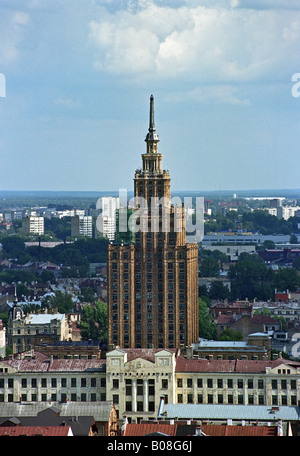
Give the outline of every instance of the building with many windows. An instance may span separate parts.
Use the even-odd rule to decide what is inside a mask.
[[[93,235],[93,217],[91,216],[81,215],[77,215],[73,217],[71,217],[71,236],[79,236],[90,237],[90,239]]]
[[[27,350],[33,348],[36,344],[36,340],[43,337],[48,343],[50,339],[52,342],[57,341],[68,340],[69,336],[69,329],[67,320],[65,314],[55,313],[57,314],[33,314],[25,315],[22,308],[18,303],[16,298],[11,309],[10,308],[7,329],[7,344],[13,353],[22,353]]]
[[[162,396],[165,404],[224,405],[241,406],[300,407],[300,363],[282,359],[272,360],[222,360],[188,359],[181,356],[179,350],[139,349],[117,349],[107,352],[106,359],[55,359],[37,352],[22,354],[0,361],[0,402],[79,402],[113,401],[120,421],[126,416],[129,422],[139,422],[143,419],[156,420]]]
[[[32,234],[43,235],[44,233],[44,217],[31,215],[22,219],[22,229],[26,235]]]
[[[171,204],[170,173],[162,168],[162,155],[158,151],[158,140],[154,120],[154,100],[152,95],[150,101],[150,119],[148,133],[145,140],[147,145],[146,153],[142,154],[143,168],[135,171],[134,184],[134,193],[136,208],[135,242],[110,243],[108,247],[108,344],[127,348],[173,348],[191,344],[198,340],[198,245],[194,243],[186,243],[185,212],[183,204],[177,205]]]

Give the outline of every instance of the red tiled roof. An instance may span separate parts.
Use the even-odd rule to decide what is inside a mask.
[[[233,316],[234,315],[229,314],[225,314],[221,313],[223,314],[218,315],[217,322],[219,324],[224,324],[224,325],[228,324],[232,324],[235,320]]]
[[[106,359],[54,359],[51,363],[49,356],[44,355],[39,352],[34,352],[34,358],[30,359],[25,358],[23,359],[17,359],[17,357],[12,359],[7,359],[2,362],[14,368],[17,368],[19,372],[43,372],[47,371],[51,372],[60,371],[80,371],[82,372],[88,369],[102,369],[105,367]]]
[[[135,349],[131,348],[129,349],[120,349],[127,353],[127,361],[130,361],[134,359],[140,358],[145,359],[151,362],[155,362],[155,354],[158,352],[162,351],[164,349],[155,349],[139,348]],[[178,349],[166,349],[166,351],[168,351],[172,353],[175,353],[175,357],[176,355],[177,357]]]
[[[273,437],[277,436],[277,426],[244,426],[222,425],[201,425],[202,429],[204,433],[208,436],[228,436],[230,437],[235,436],[240,437],[245,436],[262,437],[266,437],[268,436]]]
[[[131,423],[126,425],[125,431],[123,435],[127,437],[128,436],[144,436],[150,434],[159,432],[160,433],[165,434],[169,436],[176,436],[177,425],[175,423],[174,425],[157,423],[149,423],[133,424]]]
[[[299,363],[281,359],[273,360],[224,360],[188,359],[179,356],[176,363],[176,372],[246,372],[265,373],[266,368],[269,367],[273,368],[283,363],[299,367]]]
[[[0,436],[36,436],[40,435],[45,436],[67,436],[70,430],[70,426],[15,426],[1,427],[0,425]]]
[[[66,371],[78,371],[83,372],[87,370],[96,369],[102,369],[106,363],[106,359],[53,359],[49,366],[49,372]]]

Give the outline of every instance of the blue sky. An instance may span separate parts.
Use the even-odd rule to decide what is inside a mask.
[[[292,95],[292,75],[300,72],[300,3],[296,0],[0,0],[0,73],[5,76],[6,97],[0,97],[0,190],[61,190],[108,191],[122,188],[133,189],[134,170],[141,166],[141,154],[145,152],[144,139],[147,133],[150,95],[154,94],[156,127],[160,138],[159,150],[164,156],[164,168],[171,170],[172,190],[226,190],[299,188],[300,152],[300,98]]]

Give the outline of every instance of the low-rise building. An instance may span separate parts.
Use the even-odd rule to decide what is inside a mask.
[[[231,435],[247,436],[266,436],[267,434],[265,430],[260,433],[259,428],[272,427],[276,427],[276,436],[296,436],[300,435],[300,408],[283,406],[279,407],[265,406],[254,406],[249,407],[244,405],[229,406],[219,405],[205,405],[200,407],[195,404],[166,404],[162,397],[158,413],[158,418],[161,424],[171,421],[175,423],[181,422],[190,425],[194,424],[204,430],[208,429],[204,426],[212,426],[216,425],[220,428],[227,426],[239,427],[242,431],[236,434],[232,433]],[[257,432],[251,432],[249,428],[247,432],[243,432],[241,428],[250,427],[258,430]],[[215,435],[221,435],[220,433]]]
[[[26,316],[25,315],[22,308],[18,303],[16,299],[13,305],[9,312],[7,331],[7,344],[13,353],[22,353],[25,351],[34,347],[36,343],[36,336],[40,339],[43,334],[44,336],[44,341],[46,342],[58,340],[68,340],[69,331],[68,324],[65,314],[55,313],[57,314],[30,314]]]
[[[247,341],[218,341],[199,339],[199,342],[191,345],[192,346],[186,348],[186,357],[189,359],[205,358],[203,359],[247,359],[251,360],[266,359],[271,359],[271,336],[263,333],[256,333],[248,335]]]
[[[222,253],[225,254],[230,262],[234,262],[238,261],[239,258],[242,253],[255,254],[256,252],[256,247],[254,244],[250,245],[246,245],[240,244],[234,245],[230,244],[224,245],[213,245],[203,244],[202,248],[206,250],[208,250],[212,251],[217,250]]]
[[[36,404],[58,402],[65,404],[85,403],[87,407],[92,402],[96,408],[100,401],[108,401],[114,404],[117,417],[122,421],[125,415],[129,422],[135,423],[145,419],[156,420],[162,395],[166,404],[192,404],[198,411],[204,405],[218,405],[235,407],[240,406],[273,407],[293,410],[300,406],[300,363],[279,358],[275,360],[222,360],[188,359],[180,355],[180,351],[175,349],[121,349],[117,348],[107,353],[106,359],[54,359],[37,352],[20,355],[0,361],[0,403]]]

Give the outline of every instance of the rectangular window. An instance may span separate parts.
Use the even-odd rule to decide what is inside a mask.
[[[168,389],[168,380],[166,379],[162,379],[162,389]]]
[[[113,394],[113,402],[114,404],[118,404],[119,402],[119,395],[117,394]]]

